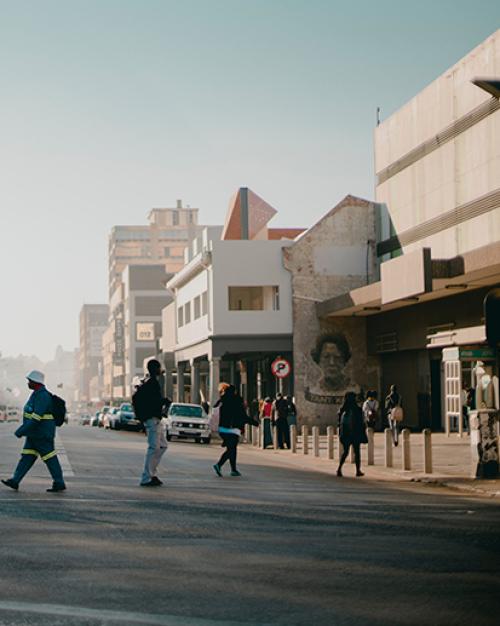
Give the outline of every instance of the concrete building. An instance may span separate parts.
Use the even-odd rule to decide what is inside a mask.
[[[108,266],[109,278],[109,319],[108,326],[103,336],[103,379],[104,385],[103,396],[106,401],[114,402],[129,396],[129,385],[134,374],[125,370],[129,367],[135,372],[135,357],[128,362],[125,341],[134,347],[136,340],[126,336],[125,332],[127,304],[126,284],[130,284],[130,274],[125,275],[124,283],[124,272],[128,266],[163,266],[163,272],[173,274],[184,266],[184,252],[189,240],[196,238],[202,227],[198,225],[198,208],[182,207],[182,201],[178,199],[176,208],[152,209],[148,216],[149,224],[143,225],[114,226],[110,234]],[[148,270],[143,274],[137,271],[136,276],[149,276]],[[139,289],[135,277],[133,290]],[[152,317],[161,315],[160,308]],[[147,348],[145,339],[141,346]],[[132,347],[131,356],[136,349]]]
[[[198,208],[182,207],[182,201],[178,199],[176,208],[152,209],[148,216],[149,223],[145,225],[122,225],[113,227],[109,237],[109,295],[111,299],[119,285],[123,271],[128,264],[150,264],[164,262],[167,271],[175,273],[184,265],[184,250],[189,240],[193,238],[199,230],[198,223]]]
[[[375,250],[376,223],[379,216],[380,207],[374,203],[352,196],[348,196],[284,250],[284,265],[291,275],[293,308],[294,389],[295,401],[302,424],[325,425],[333,423],[346,391],[353,390],[361,394],[368,389],[376,388],[378,384],[378,361],[367,354],[366,319],[358,317],[346,317],[340,320],[317,316],[316,305],[326,299],[344,294],[352,289],[365,286],[376,279],[378,268]]]
[[[93,378],[99,379],[99,374],[102,373],[102,338],[108,324],[109,308],[107,304],[84,304],[80,312],[79,323],[80,339],[79,356],[78,379],[78,401],[84,403],[88,403],[99,399],[99,393],[96,397],[90,390],[90,385]],[[96,381],[93,382],[95,390]]]
[[[282,264],[282,250],[302,229],[269,229],[267,224],[276,211],[250,190],[242,187],[233,198],[224,227],[207,227],[186,252],[186,265],[169,280],[166,287],[173,293],[173,302],[163,311],[163,334],[161,346],[167,373],[167,393],[172,393],[180,401],[190,399],[193,403],[206,399],[214,403],[218,396],[216,387],[221,379],[235,383],[247,401],[269,394],[276,394],[277,383],[271,372],[271,363],[278,355],[292,360],[291,277]]]
[[[122,280],[115,292],[110,304],[110,315],[111,323],[103,337],[105,383],[104,400],[116,403],[130,398],[134,380],[144,375],[143,364],[144,359],[157,353],[161,332],[161,310],[173,300],[165,289],[165,284],[173,275],[166,272],[164,264],[151,264],[149,265],[127,265],[122,273]]]
[[[498,355],[486,342],[482,301],[490,288],[500,283],[500,30],[480,45],[377,127],[375,133],[376,200],[382,206],[376,226],[378,260],[381,275],[368,285],[330,296],[316,306],[318,318],[336,327],[355,320],[366,324],[367,353],[378,360],[380,371],[378,391],[385,396],[391,383],[397,383],[404,400],[405,424],[415,428],[424,427],[462,429],[463,388],[475,387],[475,374],[479,361],[490,375],[498,375]]]

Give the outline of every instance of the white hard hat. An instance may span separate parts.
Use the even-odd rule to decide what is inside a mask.
[[[36,383],[43,384],[44,384],[45,377],[43,373],[37,370],[33,370],[26,375],[26,378],[31,381]]]

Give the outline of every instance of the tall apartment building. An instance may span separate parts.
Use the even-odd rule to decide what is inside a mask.
[[[198,225],[198,208],[182,207],[182,201],[178,199],[176,208],[152,209],[148,216],[149,224],[143,225],[113,226],[109,239],[109,324],[103,336],[103,348],[104,400],[117,401],[130,396],[130,385],[133,378],[142,372],[142,362],[136,361],[136,355],[142,350],[151,350],[153,354],[159,326],[155,324],[161,320],[161,310],[167,303],[164,287],[158,281],[172,275],[183,267],[185,249],[189,241],[196,238],[202,227]],[[149,298],[147,313],[135,315],[134,305],[131,299],[131,292],[155,291],[157,283],[162,291],[162,301],[154,299],[154,294],[145,293],[140,297]],[[147,324],[148,333],[139,338],[136,322]],[[155,288],[151,286],[151,274],[158,278]],[[141,273],[140,266],[146,269]],[[135,342],[139,342],[136,351]],[[152,339],[145,340],[146,335]]]
[[[79,365],[79,382],[78,386],[79,394],[78,398],[80,402],[89,402],[93,399],[90,390],[91,382],[93,378],[98,376],[100,367],[102,367],[102,336],[108,325],[109,307],[105,304],[84,304],[80,312],[79,322],[80,330]]]
[[[153,264],[161,261],[165,263],[166,271],[174,273],[183,267],[184,261],[184,250],[189,240],[193,238],[199,230],[198,223],[198,208],[182,207],[182,201],[178,199],[176,208],[170,208],[152,209],[148,216],[149,223],[145,225],[124,225],[114,226],[109,237],[109,295],[111,299],[121,280],[122,272],[128,264]]]

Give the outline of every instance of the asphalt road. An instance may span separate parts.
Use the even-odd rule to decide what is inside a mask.
[[[60,430],[69,490],[61,495],[44,493],[51,482],[42,463],[34,467],[17,494],[0,485],[0,625],[44,626],[158,624],[194,626],[259,624],[364,625],[497,625],[500,606],[500,509],[497,503],[417,485],[396,486],[257,464],[255,455],[241,453],[242,478],[217,478],[210,467],[220,452],[220,447],[173,442],[163,460],[164,487],[147,489],[138,486],[146,439],[137,433],[107,432],[94,428],[69,425]],[[14,425],[0,424],[0,474],[9,477],[22,444],[12,436]]]

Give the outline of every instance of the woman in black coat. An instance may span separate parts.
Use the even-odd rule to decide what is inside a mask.
[[[362,410],[358,405],[356,401],[356,396],[354,392],[347,392],[344,399],[344,403],[339,412],[339,428],[340,438],[343,448],[343,453],[337,471],[337,476],[342,478],[342,467],[348,455],[351,444],[354,450],[356,469],[356,476],[363,476],[361,469],[361,462],[360,447],[361,443],[367,443],[367,438]]]
[[[215,407],[220,407],[220,412],[218,432],[222,439],[222,446],[227,448],[213,468],[218,476],[222,476],[221,468],[228,459],[231,467],[231,476],[241,476],[236,464],[237,452],[237,446],[239,442],[239,438],[243,431],[246,423],[258,424],[247,415],[242,398],[237,394],[234,386],[227,383],[220,383],[219,388],[220,398]]]

